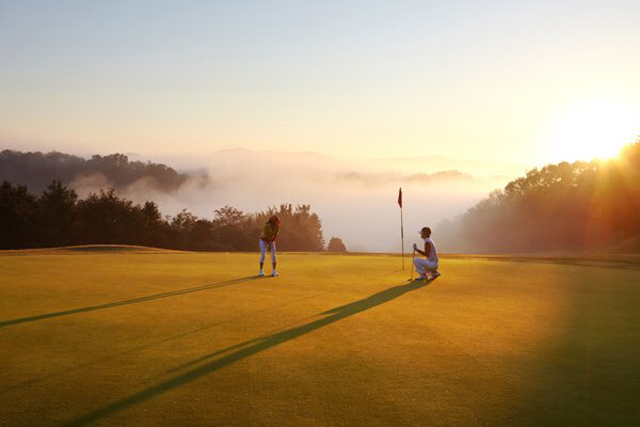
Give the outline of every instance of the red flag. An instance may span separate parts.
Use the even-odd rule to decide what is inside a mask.
[[[401,209],[402,207],[402,190],[400,187],[399,191],[398,200],[398,205],[399,205]]]

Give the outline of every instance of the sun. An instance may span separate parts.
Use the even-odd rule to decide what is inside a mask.
[[[548,140],[554,157],[559,161],[591,160],[596,158],[608,159],[616,156],[624,145],[634,142],[640,133],[640,107],[616,100],[590,100],[569,108],[552,127]]]

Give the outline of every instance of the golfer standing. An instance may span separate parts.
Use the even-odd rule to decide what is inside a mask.
[[[262,233],[259,243],[261,252],[259,276],[264,276],[263,268],[267,246],[269,248],[271,255],[271,260],[273,269],[271,276],[275,277],[279,275],[276,270],[276,251],[275,240],[279,231],[281,222],[278,217],[274,214],[264,225]]]
[[[428,227],[423,227],[420,232],[421,237],[424,241],[424,251],[419,249],[415,243],[413,246],[413,250],[426,257],[426,259],[420,258],[414,258],[414,263],[416,270],[420,275],[416,280],[433,280],[441,275],[437,270],[438,268],[438,258],[435,245],[432,239],[430,238],[431,234],[431,229]],[[428,276],[427,272],[431,272],[431,277]]]

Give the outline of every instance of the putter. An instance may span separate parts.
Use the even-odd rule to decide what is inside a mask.
[[[415,251],[415,247],[413,250],[411,266],[411,276],[409,280],[409,281],[413,281],[414,269],[414,265]]]

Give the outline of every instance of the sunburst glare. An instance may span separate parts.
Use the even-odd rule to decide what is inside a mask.
[[[590,160],[595,158],[606,159],[615,157],[623,146],[634,141],[640,132],[640,107],[616,100],[607,100],[597,99],[581,103],[568,109],[551,128],[549,142],[556,158],[561,161]]]

